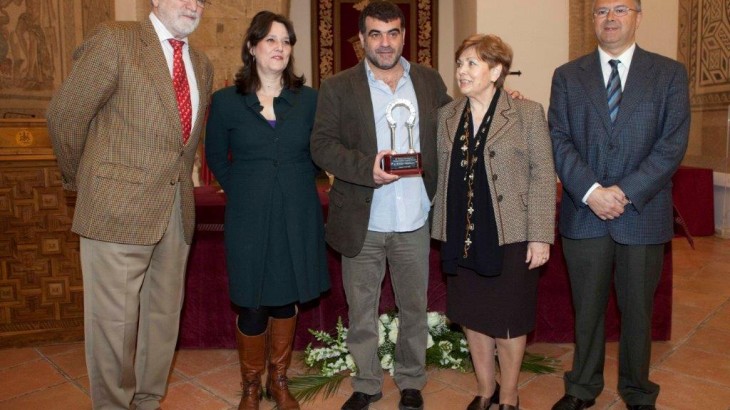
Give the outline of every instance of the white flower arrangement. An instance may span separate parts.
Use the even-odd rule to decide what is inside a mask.
[[[290,380],[289,387],[296,398],[302,402],[310,400],[324,388],[326,397],[333,394],[348,375],[357,375],[357,368],[346,344],[347,330],[339,317],[334,335],[318,330],[308,330],[322,346],[314,348],[311,343],[305,348],[303,360],[310,369],[318,370],[318,374],[311,374],[295,377]],[[457,370],[464,372],[473,371],[467,340],[461,331],[451,329],[446,316],[439,312],[427,312],[428,333],[427,338],[426,365],[432,367]],[[393,374],[395,351],[400,323],[395,311],[380,315],[378,322],[378,354],[382,368]],[[539,373],[555,372],[559,363],[557,360],[526,353],[523,362],[523,370]]]

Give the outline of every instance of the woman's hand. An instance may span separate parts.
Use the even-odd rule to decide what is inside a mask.
[[[525,263],[530,263],[529,269],[533,269],[539,267],[543,265],[548,261],[550,253],[550,246],[548,243],[538,242],[529,242],[527,248],[526,260]]]

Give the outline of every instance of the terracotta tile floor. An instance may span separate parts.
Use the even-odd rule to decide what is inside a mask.
[[[653,343],[651,378],[663,387],[658,400],[659,409],[709,409],[730,410],[730,241],[712,237],[696,238],[696,249],[692,251],[684,239],[674,239],[674,271],[673,340]],[[0,409],[75,409],[90,409],[89,383],[85,368],[82,343],[0,350]],[[189,409],[236,409],[240,382],[236,352],[232,350],[182,350],[177,353],[168,393],[162,405],[166,410]],[[464,409],[477,389],[473,374],[435,370],[429,372],[429,382],[423,391],[427,409]],[[520,377],[520,396],[522,410],[548,409],[563,393],[561,374],[541,375],[525,374]],[[625,409],[616,392],[617,344],[612,342],[607,349],[605,390],[598,399],[595,409]],[[574,347],[570,344],[540,344],[530,345],[527,350],[560,358],[564,367],[569,368]],[[304,405],[304,409],[338,409],[352,391],[346,380],[335,396]],[[386,377],[383,399],[370,407],[374,410],[397,408],[399,394],[390,377]],[[291,374],[302,373],[302,364],[297,353]],[[269,402],[264,402],[263,409],[274,408]]]

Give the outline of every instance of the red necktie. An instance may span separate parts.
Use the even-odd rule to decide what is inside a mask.
[[[182,129],[182,136],[183,144],[187,144],[190,136],[191,130],[192,108],[190,96],[190,90],[185,67],[182,56],[182,49],[185,41],[173,39],[168,39],[174,50],[173,67],[173,84],[175,89],[177,102]]]

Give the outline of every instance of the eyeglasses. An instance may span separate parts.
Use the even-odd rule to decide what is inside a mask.
[[[607,17],[612,10],[614,17],[623,17],[627,15],[631,11],[637,12],[637,13],[642,11],[639,9],[632,9],[626,6],[617,6],[612,9],[605,7],[596,9],[593,11],[593,15],[598,18],[603,18]]]

